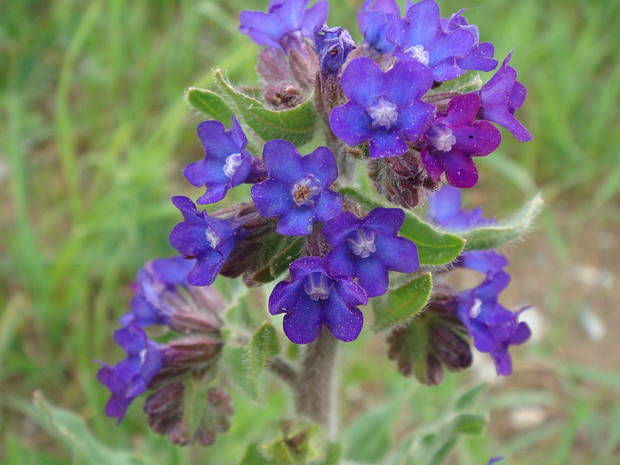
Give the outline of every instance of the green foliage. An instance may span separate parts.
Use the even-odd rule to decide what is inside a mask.
[[[238,388],[253,401],[258,402],[261,400],[261,396],[258,383],[258,377],[268,359],[280,353],[280,344],[275,330],[268,322],[264,322],[254,333],[247,347],[236,347],[231,344],[230,340],[225,344],[222,355],[222,359],[227,369],[229,376]]]
[[[276,111],[267,109],[260,101],[237,90],[225,79],[220,70],[216,70],[214,74],[215,81],[220,91],[235,111],[235,115],[242,119],[255,133],[265,141],[273,139],[284,139],[298,145],[305,143],[313,138],[318,118],[314,108],[314,100],[312,96],[303,103],[289,110]]]
[[[455,259],[462,251],[465,245],[465,241],[461,238],[453,234],[440,231],[424,221],[414,214],[405,210],[405,220],[400,232],[401,236],[405,237],[413,241],[417,246],[421,265],[441,265],[449,263]],[[370,198],[364,193],[352,188],[343,188],[338,191],[344,196],[359,203],[369,210],[379,207],[386,207],[386,205]]]
[[[285,422],[285,425],[281,425],[286,431],[280,431],[274,439],[265,443],[253,443],[248,446],[244,456],[239,465],[339,465],[343,449],[339,443],[324,440],[324,434],[320,428],[305,421],[298,421],[293,423]]]
[[[50,399],[61,399],[72,410],[88,411],[89,427],[107,444],[126,444],[130,438],[161,463],[237,463],[248,437],[287,409],[280,391],[273,393],[258,417],[249,401],[235,398],[235,407],[248,422],[239,421],[207,451],[170,448],[165,439],[147,432],[139,408],[132,407],[125,422],[115,428],[102,413],[108,393],[96,380],[93,359],[121,357],[120,349],[111,350],[111,335],[128,304],[128,284],[147,259],[173,254],[166,237],[179,215],[169,204],[169,196],[188,188],[179,175],[182,166],[202,156],[193,128],[199,121],[179,98],[189,83],[207,89],[212,83],[211,67],[219,65],[233,82],[254,83],[257,46],[237,31],[239,10],[265,8],[266,0],[156,2],[115,1],[4,1],[0,18],[0,152],[0,212],[4,220],[0,226],[0,301],[4,303],[0,332],[2,411],[0,426],[0,461],[8,463],[68,463],[62,451],[43,436],[24,431],[22,418],[10,409],[10,395],[26,396],[42,386]],[[484,185],[474,188],[474,195],[515,207],[522,193],[533,195],[542,184],[548,206],[543,230],[558,246],[566,263],[573,260],[571,237],[578,238],[583,227],[595,228],[606,218],[614,222],[620,181],[618,114],[616,107],[620,98],[619,13],[609,2],[473,0],[464,16],[479,27],[482,40],[495,42],[499,59],[516,46],[512,62],[528,90],[528,100],[516,114],[534,134],[533,142],[521,145],[505,130],[501,152],[477,160]],[[535,349],[538,358],[551,368],[547,374],[567,390],[560,396],[550,389],[543,392],[555,401],[550,405],[562,420],[501,441],[501,453],[511,451],[510,464],[542,463],[552,456],[576,404],[586,398],[589,412],[597,416],[600,433],[584,419],[576,436],[567,436],[562,445],[571,451],[568,463],[611,464],[618,446],[620,416],[606,399],[615,399],[619,385],[617,373],[603,369],[603,357],[566,370],[550,357],[574,343],[571,306],[559,301],[562,312],[552,313],[559,343],[544,342]],[[350,343],[346,352],[352,360],[374,360],[365,378],[352,366],[342,366],[344,377],[362,388],[375,385],[378,370],[388,389],[404,382],[383,356]],[[437,409],[456,394],[460,381],[426,391],[415,411],[433,411],[419,422],[434,418]],[[350,4],[330,2],[330,25],[344,25],[359,39]],[[482,450],[500,446],[489,428],[489,444],[473,443],[474,458],[459,455],[459,463],[482,464],[489,458]],[[444,16],[464,6],[462,0],[439,1]],[[521,396],[505,409],[527,404],[529,396]],[[558,278],[554,292],[563,294],[567,284]],[[555,222],[551,214],[564,206],[561,217]],[[592,347],[583,342],[583,354]]]
[[[481,434],[486,423],[484,416],[476,414],[462,413],[453,417],[448,421],[435,427],[430,431],[414,433],[388,462],[389,465],[444,465],[449,453],[454,449],[461,435],[477,435]]]
[[[533,198],[528,202],[510,218],[495,225],[482,227],[463,232],[461,236],[466,239],[466,243],[465,248],[469,250],[490,249],[499,247],[511,241],[519,238],[530,230],[534,221],[542,209],[544,202],[540,194]]]
[[[391,433],[390,428],[402,407],[401,403],[403,399],[403,395],[395,395],[384,405],[364,412],[344,433],[346,447],[345,452],[345,458],[350,461],[364,463],[379,463],[388,453],[392,447]]]
[[[257,270],[251,274],[251,280],[262,283],[267,283],[276,279],[282,274],[288,270],[289,264],[299,257],[302,249],[306,241],[306,237],[292,236],[282,236],[277,233],[273,233],[263,239],[259,256]]]
[[[103,445],[99,440],[95,438],[82,417],[72,412],[54,406],[47,401],[40,392],[35,392],[32,407],[25,407],[26,413],[50,434],[63,443],[72,451],[72,463],[90,465],[107,465],[111,464],[126,465],[145,465],[145,462],[135,457],[128,451],[116,450]]]
[[[385,330],[409,320],[424,308],[430,298],[432,287],[432,279],[430,273],[425,273],[406,284],[393,290],[389,290],[385,295],[372,300],[373,309],[375,317],[374,330]]]
[[[183,381],[185,389],[183,403],[183,411],[184,431],[190,436],[194,434],[199,426],[205,421],[205,417],[211,416],[211,412],[207,408],[207,393],[209,386],[206,379],[200,378],[189,377]]]
[[[219,121],[227,127],[229,127],[232,121],[231,117],[233,113],[231,109],[224,99],[220,95],[210,90],[191,87],[186,92],[185,97],[188,103],[197,110],[203,113],[209,118]]]

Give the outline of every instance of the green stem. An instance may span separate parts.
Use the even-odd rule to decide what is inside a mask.
[[[326,427],[329,431],[335,429],[335,424],[333,416],[334,408],[334,377],[335,358],[337,350],[337,341],[326,328],[323,328],[318,338],[306,347],[301,372],[297,380],[296,399],[296,408],[299,415],[305,416]]]

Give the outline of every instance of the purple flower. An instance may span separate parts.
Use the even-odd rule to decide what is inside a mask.
[[[187,281],[187,276],[195,264],[195,260],[189,260],[182,257],[176,257],[168,259],[158,259],[147,263],[137,274],[137,281],[131,285],[136,295],[131,300],[132,311],[120,317],[120,325],[125,326],[131,323],[144,327],[154,325],[169,325],[171,321],[170,317],[174,310],[167,304],[167,295],[175,292],[176,287],[185,285]]]
[[[527,324],[523,322],[518,322],[518,317],[521,311],[514,313],[504,308],[498,301],[498,295],[506,288],[511,278],[505,271],[496,273],[489,273],[483,283],[477,287],[463,292],[459,297],[458,316],[467,329],[470,337],[474,339],[474,344],[477,350],[490,354],[495,364],[498,375],[509,376],[512,372],[512,362],[508,349],[510,345],[520,345],[529,339],[531,332]]]
[[[472,53],[463,58],[457,59],[457,65],[462,68],[468,70],[478,70],[487,72],[491,71],[497,67],[498,61],[493,58],[495,49],[494,44],[487,42],[479,43],[479,33],[478,28],[474,25],[470,25],[465,18],[461,16],[465,9],[462,9],[452,15],[449,19],[441,18],[442,29],[447,32],[457,29],[462,29],[466,30],[472,34],[474,38],[474,45]]]
[[[134,398],[146,391],[148,383],[158,372],[162,365],[162,357],[159,347],[153,342],[147,339],[146,334],[139,326],[132,324],[124,328],[117,330],[114,335],[115,342],[125,350],[127,357],[114,366],[103,364],[97,375],[97,379],[109,389],[112,395],[105,408],[106,415],[113,418],[117,418],[117,424],[121,422],[128,407]]]
[[[137,273],[137,281],[132,285],[135,295],[131,301],[131,311],[120,318],[120,322],[122,326],[133,324],[143,327],[154,325],[164,325],[185,333],[192,331],[197,331],[207,333],[217,331],[221,322],[218,315],[223,307],[222,299],[212,288],[191,286],[187,281],[188,275],[196,264],[196,260],[189,260],[182,257],[156,259],[149,262]]]
[[[396,45],[387,41],[386,36],[387,29],[392,20],[400,17],[400,10],[398,5],[395,0],[366,0],[362,7],[362,11],[358,11],[357,15],[360,31],[364,36],[365,42],[370,45],[373,49],[380,53],[386,53],[395,49]]]
[[[344,212],[325,224],[322,231],[332,250],[324,257],[329,261],[334,272],[356,278],[369,297],[373,297],[386,294],[389,282],[388,271],[396,271],[406,273],[414,272],[419,266],[417,247],[410,240],[397,236],[406,216],[401,209],[375,208],[363,220],[348,212]]]
[[[464,231],[478,227],[497,224],[494,220],[482,217],[482,209],[461,210],[462,196],[460,189],[446,185],[430,197],[428,217],[436,223],[455,232]],[[462,253],[454,263],[454,265],[477,271],[485,275],[503,270],[509,263],[506,257],[492,250],[470,250]]]
[[[345,342],[353,341],[358,337],[363,325],[363,314],[356,306],[367,304],[368,297],[362,288],[349,277],[335,274],[331,269],[328,261],[318,257],[303,257],[290,264],[290,280],[281,282],[276,285],[269,299],[269,310],[272,315],[284,313],[283,328],[286,335],[293,343],[302,344],[313,342],[318,336],[324,324],[334,337]]]
[[[495,224],[494,220],[483,218],[482,208],[475,208],[471,210],[461,210],[462,198],[461,190],[450,186],[445,186],[431,195],[429,204],[428,217],[443,227],[448,228],[454,231],[463,231],[471,229],[477,226]]]
[[[523,105],[527,95],[527,91],[524,85],[516,80],[517,74],[516,70],[509,65],[512,54],[511,52],[491,79],[480,89],[479,93],[481,100],[481,107],[480,112],[481,118],[495,123],[505,128],[513,134],[517,140],[524,142],[528,141],[532,139],[532,135],[514,116],[515,111]]]
[[[251,190],[252,198],[260,215],[266,218],[279,217],[277,232],[283,235],[307,235],[311,233],[314,221],[324,222],[334,217],[340,212],[342,204],[342,196],[328,188],[336,179],[338,175],[336,163],[332,152],[325,147],[319,147],[311,153],[302,157],[293,144],[287,141],[274,139],[266,142],[263,152],[263,162],[269,178],[253,186]]]
[[[467,72],[457,64],[458,60],[467,56],[472,52],[475,41],[473,34],[465,28],[457,28],[446,31],[441,28],[439,7],[434,0],[423,0],[408,7],[405,19],[397,18],[391,23],[387,31],[387,40],[397,45],[396,55],[401,59],[417,61],[431,68],[433,72],[435,81],[441,82],[453,79]]]
[[[203,159],[190,164],[183,170],[183,174],[190,183],[197,187],[206,186],[206,193],[196,201],[200,204],[208,204],[223,200],[228,190],[245,182],[250,172],[253,158],[246,149],[247,139],[237,119],[233,115],[231,129],[227,131],[222,123],[215,121],[205,121],[199,124],[197,132],[205,151],[205,155]]]
[[[356,46],[349,32],[341,27],[328,28],[324,23],[321,27],[317,27],[314,34],[314,46],[318,55],[320,68],[324,75],[336,75],[344,63],[348,55]]]
[[[326,22],[328,11],[328,3],[324,0],[318,2],[313,6],[306,10],[309,0],[271,0],[268,13],[257,11],[241,11],[239,31],[250,36],[252,40],[258,44],[276,48],[283,48],[283,42],[289,36],[300,36],[312,38],[315,28]]]
[[[489,155],[501,144],[501,133],[493,125],[486,121],[474,121],[480,108],[480,99],[477,94],[471,93],[457,96],[450,100],[447,109],[447,115],[437,117],[426,133],[425,138],[428,143],[421,152],[421,157],[427,172],[434,181],[440,181],[441,175],[445,172],[447,180],[452,186],[463,188],[473,187],[476,183],[478,178],[478,172],[472,157]]]
[[[352,61],[346,68],[341,79],[342,88],[349,101],[344,105],[334,108],[330,115],[330,126],[335,135],[352,147],[365,141],[370,140],[369,149],[371,159],[401,155],[407,151],[406,137],[412,141],[417,140],[432,119],[435,109],[432,105],[419,100],[433,85],[433,76],[429,68],[416,62],[398,62],[385,73],[371,58],[361,57]]]
[[[196,262],[188,276],[188,283],[195,286],[202,286],[212,284],[235,245],[234,231],[226,220],[209,216],[205,211],[198,211],[195,205],[188,197],[176,196],[171,199],[173,203],[181,212],[185,220],[175,226],[169,236],[169,242],[180,254],[188,258],[195,258]]]

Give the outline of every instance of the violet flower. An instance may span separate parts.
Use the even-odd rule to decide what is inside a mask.
[[[488,72],[494,70],[497,66],[498,62],[494,57],[495,48],[493,44],[489,42],[479,42],[479,33],[478,28],[474,25],[470,25],[462,15],[465,9],[461,9],[449,18],[440,18],[442,28],[445,32],[457,29],[462,29],[466,30],[472,34],[474,38],[474,45],[471,53],[465,57],[457,59],[457,65],[462,68],[468,70],[476,70]]]
[[[448,183],[455,187],[464,188],[474,187],[478,179],[478,172],[472,157],[489,155],[501,144],[501,133],[493,125],[486,121],[475,120],[480,108],[480,99],[477,94],[471,93],[457,96],[450,100],[447,109],[447,115],[437,117],[426,133],[425,138],[428,143],[421,152],[421,157],[427,172],[434,181],[440,181],[441,175],[445,172]]]
[[[475,38],[471,32],[463,28],[457,28],[446,31],[441,28],[439,7],[434,0],[423,0],[408,7],[405,19],[397,18],[392,21],[387,31],[387,40],[397,45],[396,56],[403,60],[415,60],[431,68],[434,76],[435,81],[441,82],[453,79],[463,74],[467,71],[458,65],[457,61],[469,55],[474,48]]]
[[[114,338],[117,344],[125,350],[127,357],[114,366],[103,364],[97,375],[98,381],[106,386],[112,394],[105,407],[105,413],[108,417],[117,418],[117,424],[121,422],[127,409],[135,397],[146,391],[149,382],[159,371],[162,365],[162,357],[159,347],[153,342],[149,340],[144,332],[139,326],[131,324],[127,327],[117,330],[114,334]]]
[[[334,337],[345,342],[353,341],[358,337],[363,325],[363,314],[356,306],[367,304],[368,298],[363,289],[348,276],[338,275],[331,269],[328,261],[319,257],[306,257],[295,260],[290,266],[290,280],[278,283],[273,290],[268,302],[269,312],[273,315],[284,313],[283,328],[286,335],[293,343],[304,344],[314,341],[319,335],[324,324]]]
[[[316,28],[314,34],[314,46],[318,56],[321,71],[324,76],[329,75],[337,75],[348,55],[356,46],[349,32],[341,27],[336,27],[328,28],[325,23],[321,26]]]
[[[330,246],[331,250],[325,257],[329,262],[334,272],[356,278],[369,297],[373,297],[386,294],[389,283],[388,271],[407,273],[415,272],[419,266],[419,259],[416,245],[410,240],[397,236],[405,218],[404,212],[400,209],[374,208],[363,220],[348,212],[344,212],[324,225],[322,232]]]
[[[456,232],[469,230],[473,228],[497,224],[494,220],[482,217],[482,209],[461,210],[462,196],[461,191],[454,187],[446,185],[430,197],[428,215],[429,219],[449,230]],[[493,250],[467,250],[460,255],[453,265],[477,271],[485,275],[501,271],[510,263],[507,258]]]
[[[306,37],[312,39],[315,28],[326,22],[328,11],[328,2],[324,0],[319,1],[310,8],[306,10],[309,0],[270,0],[268,13],[257,11],[241,11],[239,31],[250,36],[252,40],[258,44],[276,48],[284,48],[283,43],[288,36]]]
[[[283,235],[307,235],[311,233],[314,221],[324,222],[334,217],[340,212],[342,205],[342,196],[328,188],[336,179],[338,175],[336,163],[332,152],[325,147],[319,147],[309,154],[302,157],[293,144],[287,141],[275,139],[265,143],[263,154],[263,162],[269,178],[251,187],[251,195],[259,214],[265,218],[278,217],[277,232]]]
[[[463,292],[459,298],[458,316],[466,327],[470,336],[474,341],[474,345],[479,352],[489,353],[494,361],[498,375],[509,376],[512,372],[512,363],[508,348],[512,345],[520,345],[529,339],[531,332],[526,322],[518,322],[518,316],[524,309],[514,313],[504,308],[498,301],[498,295],[506,288],[511,278],[506,272],[488,273],[485,280],[478,287]]]
[[[480,118],[493,122],[505,128],[513,134],[517,140],[524,142],[531,140],[533,135],[515,118],[514,114],[523,104],[527,95],[527,91],[524,85],[516,80],[517,74],[516,70],[509,64],[513,52],[511,52],[494,75],[479,91],[481,101]]]
[[[218,121],[205,121],[199,124],[197,131],[206,155],[203,159],[190,164],[183,170],[183,174],[190,183],[197,187],[206,186],[206,193],[197,200],[197,204],[208,204],[223,200],[228,190],[245,182],[251,170],[253,158],[246,149],[247,139],[236,117],[232,115],[232,126],[227,132],[224,125]]]
[[[216,333],[221,323],[219,315],[224,306],[221,298],[212,288],[203,286],[199,287],[188,284],[188,276],[197,261],[180,257],[158,259],[148,262],[137,274],[137,281],[132,285],[135,295],[131,301],[131,311],[120,318],[120,322],[123,327],[133,323],[143,328],[154,325],[165,325],[183,333],[193,332],[208,333]]]
[[[205,211],[198,211],[195,205],[188,197],[176,196],[171,199],[173,203],[181,212],[185,220],[175,226],[169,236],[169,242],[180,254],[188,258],[195,258],[196,262],[188,276],[188,283],[195,286],[209,285],[213,283],[224,263],[233,249],[235,244],[234,233],[232,228],[226,220],[209,216]]]
[[[385,73],[371,58],[361,57],[355,59],[348,64],[341,78],[342,88],[349,101],[345,104],[334,108],[330,115],[330,126],[335,135],[352,147],[368,140],[371,159],[401,155],[407,151],[406,137],[411,141],[416,141],[432,120],[435,109],[433,105],[421,101],[421,97],[430,89],[433,83],[433,75],[429,68],[417,62],[398,62]]]
[[[396,45],[387,41],[386,35],[387,29],[394,18],[400,18],[400,10],[398,5],[395,0],[366,0],[362,6],[362,10],[357,13],[358,22],[360,31],[364,37],[366,43],[373,49],[380,53],[386,53],[395,49]]]

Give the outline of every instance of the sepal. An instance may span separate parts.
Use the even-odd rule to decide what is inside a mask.
[[[213,76],[219,89],[221,97],[227,101],[234,110],[235,115],[239,116],[257,135],[265,141],[273,139],[283,139],[298,145],[308,142],[313,138],[318,118],[314,106],[314,100],[312,96],[301,104],[291,109],[276,111],[268,109],[260,101],[237,90],[225,79],[220,70],[216,70]]]

